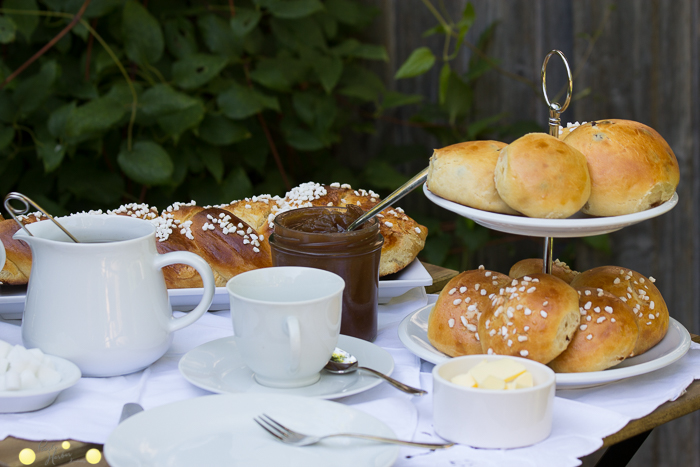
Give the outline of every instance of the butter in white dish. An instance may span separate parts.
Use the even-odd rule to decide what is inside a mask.
[[[512,390],[533,387],[534,384],[532,376],[523,365],[512,359],[505,358],[489,362],[484,360],[474,367],[470,369],[467,373],[458,374],[451,379],[452,383],[463,386],[473,388],[500,390]]]
[[[61,374],[56,370],[54,362],[39,349],[27,349],[20,345],[12,345],[0,339],[0,391],[15,391],[55,386],[61,381]]]

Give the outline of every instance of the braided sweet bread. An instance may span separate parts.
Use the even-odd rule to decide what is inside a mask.
[[[231,277],[246,271],[272,265],[269,243],[274,217],[281,212],[308,206],[343,206],[354,204],[366,210],[378,203],[381,198],[372,191],[354,190],[348,185],[333,184],[325,185],[310,182],[302,184],[288,192],[284,198],[267,195],[257,196],[217,206],[197,206],[195,202],[171,204],[159,214],[155,207],[141,204],[129,204],[108,212],[92,211],[87,214],[125,215],[151,221],[156,227],[156,245],[159,253],[182,250],[196,253],[206,260],[212,268],[217,286],[224,286]],[[400,271],[414,260],[425,244],[427,230],[405,214],[401,208],[387,208],[379,214],[381,233],[384,237],[380,267],[380,277]],[[0,237],[7,251],[7,263],[0,273],[0,282],[12,285],[26,284],[31,270],[31,251],[25,243],[11,238],[20,227],[12,219],[0,220]],[[167,288],[181,288],[202,287],[202,281],[192,267],[174,264],[163,269]],[[24,225],[41,220],[40,213],[19,218]]]

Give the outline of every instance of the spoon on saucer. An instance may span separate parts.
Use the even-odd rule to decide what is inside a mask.
[[[331,358],[324,368],[327,372],[334,374],[347,374],[352,373],[358,370],[362,370],[367,371],[385,380],[402,391],[414,395],[426,395],[427,391],[411,387],[396,380],[373,369],[359,366],[357,358],[342,349],[335,348]]]

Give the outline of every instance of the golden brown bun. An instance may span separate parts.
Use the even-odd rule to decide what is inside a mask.
[[[509,276],[513,278],[519,278],[526,275],[530,275],[543,272],[543,260],[541,259],[531,258],[533,259],[524,259],[514,264],[509,271]],[[573,270],[565,263],[555,259],[552,264],[552,274],[565,282],[570,283],[579,272]]]
[[[506,147],[505,143],[494,141],[471,141],[456,144],[435,150],[430,160],[429,169],[427,179],[427,185],[431,192],[445,199],[474,208],[498,213],[513,214],[518,214],[502,200],[495,187],[494,176],[495,169],[499,154],[502,148]]]
[[[639,336],[634,351],[634,355],[639,355],[645,352],[662,340],[668,330],[669,316],[666,304],[660,292],[649,278],[631,270],[614,266],[603,266],[580,273],[570,284],[574,287],[590,287],[599,288],[616,296],[632,308],[639,328]]]
[[[379,273],[380,277],[398,272],[412,262],[424,247],[428,232],[427,228],[419,224],[405,214],[403,209],[390,207],[377,214],[381,234],[384,238],[381,254]],[[355,191],[348,185],[333,184],[329,185],[322,185],[312,182],[299,185],[289,192],[272,207],[272,217],[287,210],[311,206],[336,206],[343,207],[349,204],[357,205],[366,211],[380,202],[379,196],[373,192],[360,189]]]
[[[580,210],[589,198],[591,184],[585,156],[564,142],[544,133],[531,133],[520,138],[501,150],[495,172],[495,184],[501,198],[512,208],[528,217],[543,218],[567,218]]]
[[[582,212],[597,216],[617,216],[646,210],[662,203],[671,198],[679,182],[679,166],[673,151],[664,139],[653,129],[641,123],[625,120],[610,119],[602,121],[590,122],[577,128],[566,137],[565,142],[583,153],[587,159],[592,184],[590,197]]]
[[[427,336],[432,345],[440,351],[450,356],[457,356],[483,353],[477,330],[479,318],[484,310],[491,307],[491,301],[494,295],[511,282],[510,277],[500,273],[481,268],[464,272],[451,279],[441,292],[429,316]]]
[[[581,317],[580,324],[566,350],[548,364],[555,372],[563,373],[601,371],[614,366],[618,364],[630,355],[635,347],[639,333],[637,322],[631,307],[617,297],[600,289],[584,287],[576,289],[579,295],[579,306]]]
[[[6,254],[6,261],[4,266],[0,272],[0,283],[10,285],[22,285],[27,284],[31,270],[31,261],[32,259],[31,250],[28,244],[22,241],[13,239],[13,235],[21,228],[13,218],[0,221],[0,239],[4,246]],[[24,226],[39,221],[46,217],[38,212],[24,216],[18,216]]]
[[[230,278],[245,271],[271,266],[268,238],[260,239],[259,234],[249,225],[229,211],[215,207],[205,208],[194,205],[181,205],[175,204],[163,213],[164,218],[172,222],[172,232],[162,241],[157,241],[157,251],[162,254],[174,251],[189,251],[202,257],[211,266],[217,288],[223,287]],[[200,275],[191,267],[181,263],[163,268],[163,272],[168,288],[199,288],[203,287]]]
[[[483,312],[479,320],[478,330],[482,346],[486,353],[523,357],[547,364],[564,351],[570,342],[579,324],[579,302],[577,292],[565,282],[551,275],[538,273],[518,279],[513,279],[509,286],[493,298],[492,307]]]

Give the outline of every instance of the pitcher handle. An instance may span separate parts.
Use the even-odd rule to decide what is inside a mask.
[[[0,272],[3,268],[6,260],[6,253],[2,241],[0,241]]]
[[[172,319],[169,324],[169,331],[172,332],[183,328],[192,324],[200,318],[210,307],[215,291],[215,283],[213,274],[211,268],[206,261],[199,256],[193,253],[184,251],[169,252],[171,253],[160,254],[155,257],[154,263],[155,269],[160,269],[166,266],[174,264],[185,264],[192,267],[198,272],[202,279],[203,283],[203,292],[202,297],[197,307],[184,316]]]

